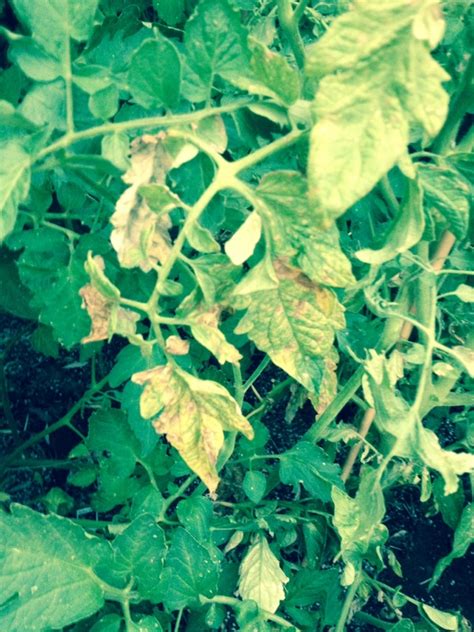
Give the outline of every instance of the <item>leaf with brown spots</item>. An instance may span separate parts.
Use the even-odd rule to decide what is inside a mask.
[[[156,135],[145,135],[135,140],[131,146],[131,166],[123,176],[123,180],[130,185],[123,193],[117,202],[115,211],[110,220],[114,228],[111,234],[111,241],[122,267],[128,268],[139,267],[146,272],[152,269],[153,265],[158,263],[163,264],[167,259],[171,246],[171,241],[168,231],[172,225],[168,214],[160,211],[155,198],[149,204],[150,188],[142,188],[147,184],[161,184],[168,194],[164,196],[163,204],[168,205],[171,198],[175,207],[179,203],[165,185],[166,175],[170,169],[175,168],[195,157],[197,150],[187,142],[177,138],[169,138],[163,131]]]
[[[266,352],[275,364],[284,370],[312,393],[319,394],[326,386],[328,368],[327,357],[333,358],[333,343],[335,331],[344,327],[343,309],[333,291],[314,284],[297,270],[285,266],[278,261],[274,262],[275,286],[271,287],[262,280],[262,290],[258,289],[258,267],[253,269],[250,285],[245,280],[241,282],[234,293],[236,309],[246,307],[247,311],[235,330],[237,334],[247,334],[255,343],[259,349]],[[261,265],[262,275],[269,273]]]
[[[186,463],[201,479],[212,493],[216,490],[219,480],[216,464],[218,456],[224,442],[224,431],[240,431],[249,439],[253,438],[253,429],[240,411],[236,402],[222,385],[212,381],[199,379],[170,364],[133,374],[132,381],[145,387],[140,399],[140,413],[146,419],[154,418],[153,425],[158,433],[165,434],[168,440],[178,451]]]
[[[94,287],[90,283],[82,288],[79,292],[83,300],[83,306],[87,311],[91,319],[91,331],[88,336],[82,339],[82,344],[110,339],[113,334],[121,335],[137,342],[138,338],[136,331],[136,322],[140,318],[138,314],[130,310],[125,309],[119,306],[117,302],[112,301],[104,296]]]

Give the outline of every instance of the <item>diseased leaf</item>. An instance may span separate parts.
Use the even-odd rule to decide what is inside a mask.
[[[193,158],[196,152],[193,147],[178,139],[167,139],[165,132],[154,136],[146,135],[135,140],[131,146],[131,166],[122,178],[129,186],[117,201],[116,209],[110,220],[114,228],[111,235],[111,242],[118,255],[121,266],[127,268],[140,266],[144,271],[150,271],[153,262],[165,263],[170,249],[170,240],[168,229],[172,226],[169,217],[166,213],[158,214],[150,208],[146,201],[147,194],[154,195],[146,188],[143,197],[140,192],[142,186],[154,183],[164,186],[168,171]]]
[[[30,186],[30,158],[27,152],[17,143],[12,141],[8,143],[3,143],[1,147],[2,157],[0,168],[0,243],[13,231],[15,224],[20,203],[24,201],[28,194]]]
[[[238,78],[249,64],[249,57],[246,40],[247,36],[246,32],[240,21],[240,17],[228,0],[201,0],[193,16],[187,21],[184,34],[184,40],[186,51],[186,67],[184,75],[183,92],[185,97],[192,101],[198,102],[206,100],[209,96],[215,80],[216,75],[231,81],[234,77]]]
[[[340,476],[340,469],[338,465],[328,461],[328,456],[322,449],[307,442],[299,442],[294,447],[280,455],[279,462],[279,473],[281,481],[285,484],[291,484],[297,489],[301,483],[311,496],[328,503],[331,499],[331,491],[333,486],[342,488],[343,486]]]
[[[360,568],[362,561],[371,551],[384,544],[388,536],[388,530],[381,522],[385,513],[385,505],[383,493],[380,484],[376,479],[376,470],[368,470],[363,475],[355,498],[351,498],[343,491],[337,487],[333,487],[332,496],[335,507],[333,521],[341,539],[341,550],[342,556],[347,565],[345,576],[345,585],[351,584],[354,578],[354,570]]]
[[[390,362],[383,355],[379,355],[372,351],[371,358],[366,364],[369,390],[376,411],[375,422],[380,431],[392,435],[396,441],[396,455],[419,459],[427,466],[440,472],[445,482],[445,494],[450,494],[456,492],[459,482],[459,476],[474,469],[474,455],[446,450],[442,448],[436,435],[432,430],[424,427],[420,419],[415,417],[412,409],[395,388],[400,375],[390,370]]]
[[[356,254],[357,258],[366,263],[375,264],[380,264],[393,258],[399,254],[407,250],[419,242],[423,234],[425,224],[422,201],[421,191],[416,183],[410,181],[408,190],[404,202],[400,207],[397,215],[383,239],[383,244],[380,248],[374,249],[367,248],[360,250]]]
[[[180,527],[175,532],[167,558],[166,563],[159,586],[164,604],[171,610],[176,610],[187,607],[194,609],[200,606],[199,595],[210,597],[217,591],[217,582],[220,570],[218,560],[213,558],[207,548],[201,545],[188,531]]]
[[[428,211],[433,208],[440,213],[447,221],[450,229],[458,239],[462,239],[466,236],[469,220],[469,214],[471,202],[471,188],[468,181],[454,169],[420,163],[417,167],[418,177],[425,196],[425,202]]]
[[[42,632],[52,628],[60,629],[93,614],[104,605],[104,584],[98,573],[99,567],[113,566],[112,549],[107,541],[90,535],[72,521],[52,515],[45,516],[21,505],[11,505],[9,514],[4,511],[0,511],[0,527],[2,534],[0,546],[0,616],[3,628],[11,632]]]
[[[131,378],[134,382],[145,386],[140,402],[141,415],[146,419],[155,418],[153,422],[156,431],[166,435],[168,440],[180,453],[185,462],[203,481],[212,493],[216,491],[219,480],[216,468],[217,458],[224,442],[224,430],[239,430],[250,440],[253,436],[252,427],[242,415],[236,403],[225,388],[215,382],[199,379],[170,364],[136,374]]]
[[[319,393],[325,368],[324,357],[330,353],[335,332],[344,326],[343,310],[334,294],[329,290],[317,286],[301,275],[276,261],[274,272],[277,286],[266,290],[262,278],[263,268],[259,270],[260,276],[256,276],[257,268],[253,269],[254,274],[252,285],[248,286],[248,276],[234,291],[235,303],[238,307],[247,307],[246,313],[235,330],[238,334],[248,334],[258,347],[269,355],[274,363],[283,369],[312,393]]]
[[[300,78],[297,70],[290,65],[284,56],[271,50],[254,38],[249,38],[251,56],[250,63],[251,76],[247,77],[243,75],[240,85],[249,92],[273,97],[289,106],[298,99],[300,92]]]
[[[339,244],[339,235],[336,225],[331,225],[325,230],[316,227],[317,219],[316,210],[308,202],[306,181],[299,172],[285,171],[275,171],[263,177],[256,191],[260,200],[264,202],[263,206],[259,205],[257,209],[270,233],[272,251],[275,257],[287,257],[316,283],[329,286],[344,287],[354,282],[350,262],[341,250]]]
[[[339,17],[324,36],[308,50],[308,71],[319,83],[314,104],[316,123],[311,134],[311,144],[308,167],[309,195],[316,207],[320,225],[324,226],[343,213],[354,203],[369,192],[377,182],[403,155],[409,140],[410,129],[420,126],[428,138],[432,138],[440,129],[447,114],[448,96],[440,84],[450,78],[431,57],[425,41],[413,33],[413,26],[419,15],[432,2],[428,0],[409,4],[403,0],[381,3],[376,0],[355,3],[353,10]],[[433,37],[426,34],[431,46]]]
[[[242,357],[238,350],[231,344],[227,341],[224,335],[218,327],[218,321],[216,309],[208,312],[204,312],[191,322],[191,331],[195,339],[212,353],[216,357],[220,364],[227,362],[237,364]]]
[[[145,41],[135,53],[131,59],[128,80],[130,90],[135,101],[147,109],[151,109],[163,105],[169,108],[175,107],[179,101],[181,76],[181,62],[176,48],[171,41],[163,37]]]
[[[140,317],[136,312],[120,307],[117,303],[107,298],[99,291],[91,285],[85,285],[79,292],[91,320],[91,332],[80,341],[84,344],[104,340],[108,340],[115,334],[137,340],[136,328],[136,324]]]
[[[280,603],[285,597],[284,586],[288,581],[288,577],[281,570],[278,559],[271,550],[264,535],[260,534],[254,543],[248,550],[240,566],[239,574],[240,576],[238,590],[242,598],[255,601],[260,608],[272,613],[276,612]]]

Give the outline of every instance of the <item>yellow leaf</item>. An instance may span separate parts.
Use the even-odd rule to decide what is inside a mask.
[[[217,459],[224,442],[224,431],[241,431],[247,438],[252,439],[254,435],[253,429],[241,412],[236,402],[222,385],[212,381],[199,379],[172,365],[168,364],[132,375],[132,381],[145,386],[140,401],[140,413],[145,419],[154,418],[153,425],[158,433],[165,434],[168,440],[179,452],[184,461],[201,479],[212,493],[216,491],[219,481],[216,465]]]

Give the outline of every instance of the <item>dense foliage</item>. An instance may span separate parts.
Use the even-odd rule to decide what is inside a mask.
[[[86,366],[89,383],[62,417],[23,427],[8,396],[8,355],[19,341],[2,336],[1,392],[4,422],[0,524],[0,629],[10,632],[78,631],[327,630],[470,630],[466,612],[411,593],[399,557],[401,532],[391,530],[393,511],[403,490],[445,529],[449,549],[425,578],[429,591],[442,581],[453,561],[465,555],[473,536],[474,429],[469,378],[473,374],[472,257],[467,244],[473,191],[473,9],[469,0],[328,0],[2,0],[1,9],[0,140],[0,310],[28,322],[30,350],[54,359],[73,354],[73,366]],[[67,454],[56,455],[48,441],[67,427]],[[17,484],[19,473],[43,482],[40,496]],[[430,557],[429,540],[420,554]],[[74,375],[63,370],[64,385]]]

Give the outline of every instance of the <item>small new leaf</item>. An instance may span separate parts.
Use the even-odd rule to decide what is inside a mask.
[[[285,598],[284,586],[289,580],[280,568],[279,561],[270,548],[264,535],[260,534],[254,544],[250,547],[242,561],[239,572],[240,577],[238,590],[243,600],[254,600],[260,608],[272,613],[276,612],[280,603]]]

